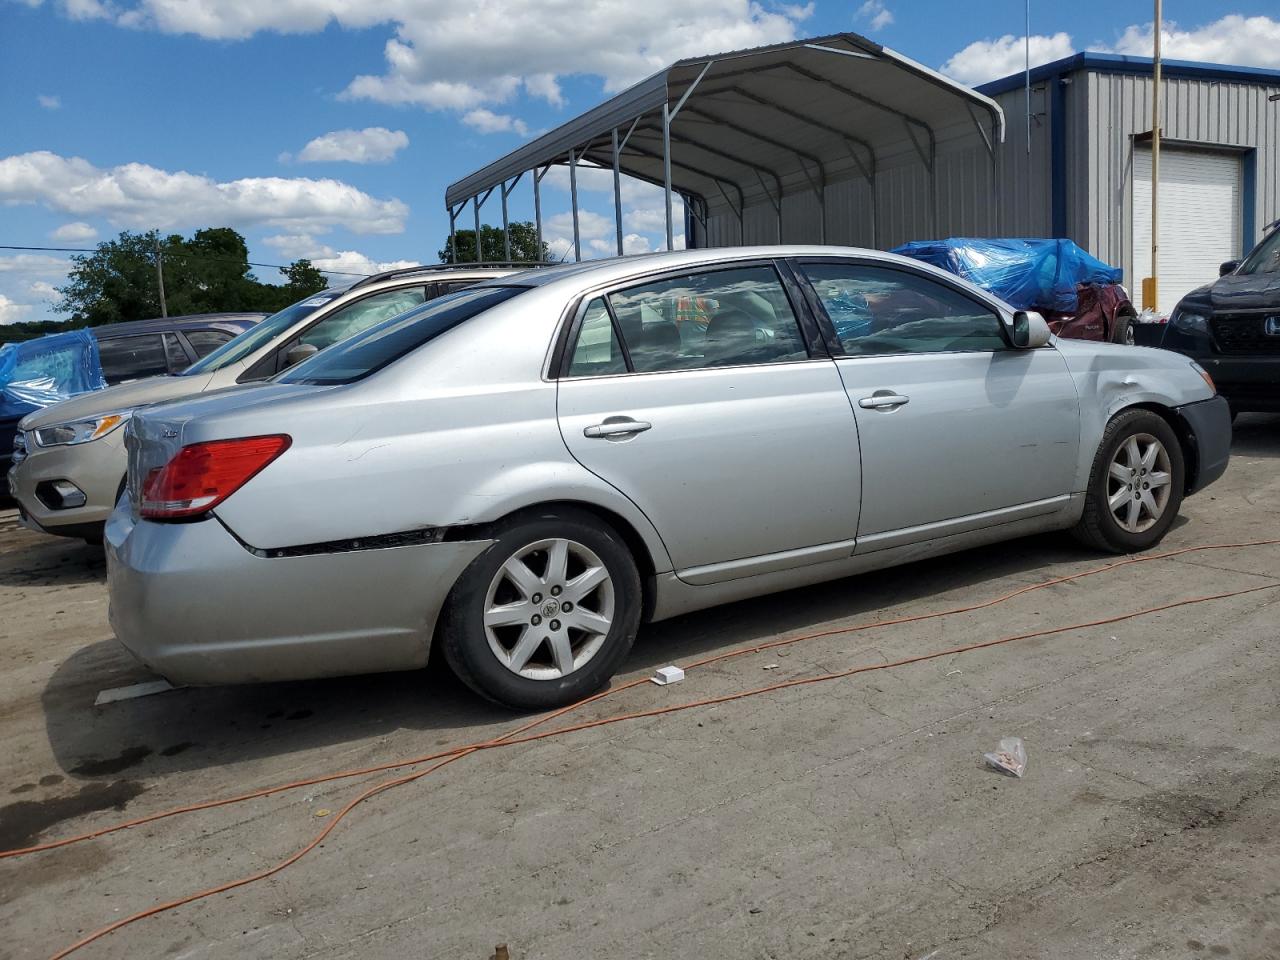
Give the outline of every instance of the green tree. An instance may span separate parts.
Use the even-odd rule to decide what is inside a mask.
[[[546,242],[539,244],[534,224],[530,221],[518,221],[510,224],[511,260],[522,262],[546,262],[551,258]],[[481,225],[482,259],[486,261],[502,261],[509,258],[505,255],[503,232],[500,227]],[[476,260],[475,230],[457,230],[455,234],[456,261],[460,263],[472,262]],[[449,262],[454,259],[450,255],[449,242],[447,237],[438,255],[441,262]]]
[[[161,316],[156,266],[157,246],[162,261],[167,312],[172,316],[194,313],[233,311],[275,311],[326,286],[323,276],[309,261],[300,260],[281,270],[285,284],[267,284],[256,279],[248,262],[248,250],[244,237],[229,227],[198,229],[189,239],[175,233],[161,238],[155,231],[144,233],[123,232],[116,238],[99,244],[95,252],[72,257],[73,266],[66,285],[57,289],[63,298],[54,308],[70,316],[69,326],[92,326]]]

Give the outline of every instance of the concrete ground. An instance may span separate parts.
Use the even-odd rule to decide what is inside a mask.
[[[434,775],[368,800],[308,857],[273,878],[128,926],[76,955],[97,958],[487,958],[504,942],[513,958],[1067,958],[1280,958],[1280,589],[1121,622],[464,757]],[[521,721],[476,699],[441,671],[285,685],[179,691],[95,708],[96,693],[146,678],[110,637],[100,552],[18,531],[11,513],[0,515],[0,850],[51,839],[180,804],[494,737]],[[46,957],[90,931],[141,908],[264,868],[299,848],[372,776],[162,821],[61,850],[0,862],[0,958]],[[1077,623],[1189,597],[1280,583],[1280,546],[1185,555],[1035,592],[982,612],[806,642],[692,671],[681,685],[626,690],[565,719],[604,717],[1055,625]],[[967,604],[1104,562],[1062,538],[1035,538],[693,615],[644,630],[624,678],[764,639]],[[1228,476],[1189,502],[1166,547],[1280,536],[1280,417],[1242,417]],[[981,754],[1009,734],[1025,738],[1031,760],[1024,780],[984,769]]]

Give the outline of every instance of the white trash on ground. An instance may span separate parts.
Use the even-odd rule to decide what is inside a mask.
[[[654,676],[650,678],[652,682],[658,685],[665,685],[681,681],[685,678],[685,673],[683,669],[673,665],[657,668]]]
[[[1023,739],[1016,737],[1008,737],[1000,739],[997,751],[984,753],[984,758],[989,765],[997,770],[1019,778],[1023,776],[1027,762],[1027,755]]]

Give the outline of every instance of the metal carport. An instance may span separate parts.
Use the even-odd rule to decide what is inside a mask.
[[[992,100],[862,36],[843,34],[682,60],[448,187],[445,198],[452,233],[469,203],[479,232],[482,205],[498,191],[506,235],[508,197],[529,173],[538,235],[542,239],[541,180],[552,165],[568,166],[576,259],[582,259],[576,170],[588,166],[613,170],[617,252],[623,253],[622,173],[665,188],[667,247],[674,240],[673,196],[684,198],[692,229],[689,246],[758,242],[860,242],[873,246],[890,245],[914,233],[988,232],[995,224],[996,145],[1004,140],[1004,118],[999,106]],[[887,215],[893,218],[893,228],[881,225]],[[959,192],[944,203],[942,193]]]

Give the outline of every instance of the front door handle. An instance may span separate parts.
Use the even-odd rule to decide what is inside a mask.
[[[609,417],[602,423],[585,427],[583,431],[584,436],[588,438],[621,439],[652,429],[652,423],[639,421],[626,417]]]
[[[867,409],[892,409],[904,405],[909,402],[909,397],[892,393],[888,391],[878,391],[871,396],[859,399],[858,406]]]

